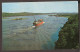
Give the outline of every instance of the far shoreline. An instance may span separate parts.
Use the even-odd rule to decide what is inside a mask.
[[[17,17],[24,16],[28,16],[41,15],[46,15],[50,16],[63,17],[68,17],[68,16],[73,14],[73,15],[78,13],[29,13],[23,12],[25,13],[2,13],[2,18],[9,17]],[[57,15],[54,15],[55,14]]]
[[[29,16],[40,15],[48,15],[48,13],[29,13],[26,12],[22,13],[2,13],[2,16],[3,18],[8,17],[12,17],[23,16]]]

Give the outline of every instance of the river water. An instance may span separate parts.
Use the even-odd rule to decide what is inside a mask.
[[[64,25],[68,20],[68,18],[64,17],[59,17],[44,15],[35,15],[35,17],[38,21],[38,19],[43,19],[45,23],[42,25],[36,28],[31,27],[33,24],[34,19],[33,16],[25,16],[11,17],[7,17],[6,19],[2,19],[2,49],[5,50],[51,50],[55,49],[54,46],[55,48],[55,43],[58,39],[58,35],[60,30],[62,29],[60,28],[64,26]],[[28,19],[20,20],[11,20],[16,18],[26,18]]]

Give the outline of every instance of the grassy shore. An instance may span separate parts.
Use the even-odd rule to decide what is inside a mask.
[[[31,13],[27,12],[15,13],[7,13],[3,12],[2,15],[3,18],[6,17],[19,16],[26,16],[39,15],[46,15],[53,16],[64,17],[62,16],[69,17],[67,16],[72,15],[72,13]],[[53,14],[58,14],[56,15],[51,15]],[[75,13],[74,12],[74,14],[75,14]]]
[[[72,14],[68,15],[70,14],[66,15],[67,14],[63,15],[65,14],[59,16],[68,16],[68,21],[65,25],[64,23],[64,26],[59,33],[59,38],[55,44],[56,44],[55,47],[55,49],[75,49],[79,48],[79,32],[78,28],[79,30],[78,25],[79,27],[78,21],[79,23],[78,18],[78,14]]]
[[[17,16],[27,16],[38,15],[44,15],[49,13],[33,13],[23,12],[21,13],[2,13],[2,17],[6,17]]]

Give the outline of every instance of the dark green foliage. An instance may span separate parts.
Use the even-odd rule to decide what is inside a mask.
[[[66,21],[66,23],[59,33],[59,38],[57,42],[54,44],[56,44],[55,49],[74,49],[79,48],[79,36],[78,25],[79,27],[78,22],[78,14],[73,14],[75,15],[67,15],[69,16],[68,21],[67,23]]]

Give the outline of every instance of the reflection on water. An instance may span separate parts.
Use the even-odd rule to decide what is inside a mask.
[[[63,25],[67,22],[67,18],[63,17],[59,17],[44,15],[37,15],[35,16],[37,20],[39,19],[43,19],[45,23],[39,27],[36,28],[32,27],[34,19],[33,16],[25,16],[13,17],[9,17],[6,19],[2,19],[2,35],[3,33],[2,37],[3,43],[2,41],[3,50],[50,50],[54,49],[55,45],[55,43],[58,39],[58,34],[61,28],[62,26],[63,28]],[[28,18],[24,20],[10,20],[15,18]]]

